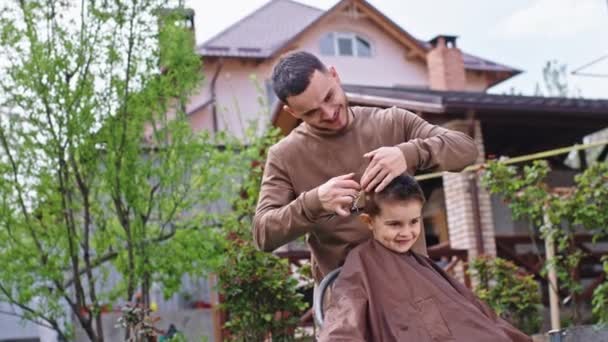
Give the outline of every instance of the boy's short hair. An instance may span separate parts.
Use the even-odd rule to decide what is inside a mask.
[[[299,95],[305,91],[309,84],[314,71],[326,72],[327,68],[316,56],[308,52],[302,51],[296,51],[288,54],[281,58],[279,62],[274,67],[272,75],[272,85],[276,95],[283,103],[287,104],[287,97]]]
[[[365,205],[363,209],[363,212],[371,216],[377,216],[380,212],[380,203],[391,201],[406,201],[414,199],[424,203],[425,201],[424,193],[418,183],[413,177],[404,174],[397,177],[390,182],[382,191],[377,193],[373,191],[365,194]]]

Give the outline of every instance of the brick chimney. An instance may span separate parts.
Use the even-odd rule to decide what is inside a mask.
[[[429,41],[433,48],[427,53],[427,64],[429,76],[429,80],[430,88],[434,90],[446,90],[465,91],[466,82],[464,64],[462,53],[456,46],[456,36],[439,35]]]

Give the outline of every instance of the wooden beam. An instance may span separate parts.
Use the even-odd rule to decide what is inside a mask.
[[[497,241],[504,242],[510,244],[531,244],[532,242],[531,237],[527,234],[500,234],[495,236]],[[593,238],[593,234],[583,233],[576,233],[575,236],[575,241],[580,242],[590,242]],[[542,241],[538,235],[533,238],[538,242]]]
[[[299,325],[301,326],[308,325],[312,322],[313,318],[313,308],[311,307],[300,317],[299,321]]]
[[[455,257],[453,257],[451,261],[444,267],[444,271],[447,273],[451,272],[455,266],[456,266],[459,261],[461,261],[459,258]]]
[[[289,251],[285,251],[275,252],[274,254],[279,257],[282,258],[288,258],[301,259],[299,260],[306,259],[310,259],[311,256],[310,251],[306,250],[293,250]]]
[[[578,154],[578,157],[580,165],[580,170],[584,171],[585,170],[588,168],[586,157],[586,151],[582,150],[579,150],[577,154]]]
[[[599,155],[598,156],[597,160],[598,162],[605,161],[607,156],[608,156],[608,145],[604,145],[604,146]]]
[[[606,277],[606,273],[601,273],[598,277],[594,279],[592,283],[587,286],[580,295],[580,299],[584,301],[588,301],[591,300],[594,290],[604,281]]]
[[[520,256],[514,251],[506,247],[502,244],[497,241],[496,243],[497,251],[505,255],[507,260],[512,260],[517,265],[524,268],[525,270],[534,275],[536,279],[541,280],[539,279],[546,280],[540,273],[541,268],[536,265],[531,264]]]
[[[404,45],[409,49],[417,51],[416,56],[420,58],[421,60],[426,61],[426,53],[424,50],[414,38],[404,31],[394,23],[390,22],[390,19],[386,18],[381,14],[375,12],[378,11],[368,7],[363,4],[360,7],[362,13],[366,14],[368,17],[374,21],[391,36],[400,43]]]

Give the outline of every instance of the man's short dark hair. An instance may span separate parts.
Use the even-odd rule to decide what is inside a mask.
[[[381,191],[377,193],[373,192],[367,193],[365,199],[365,205],[363,209],[363,212],[371,216],[379,215],[380,211],[380,203],[391,201],[406,201],[414,199],[424,203],[425,201],[424,194],[417,181],[412,177],[408,175],[400,175],[394,179]]]
[[[287,97],[296,96],[304,92],[308,86],[311,78],[315,70],[326,72],[326,67],[317,57],[310,53],[302,51],[290,53],[281,58],[279,62],[274,67],[272,75],[272,80],[273,88],[277,96],[283,103],[287,104]]]

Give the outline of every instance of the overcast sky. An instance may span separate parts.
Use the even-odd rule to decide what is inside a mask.
[[[566,64],[571,71],[608,54],[608,0],[510,0],[506,1],[490,0],[367,0],[404,29],[418,38],[426,40],[440,33],[459,35],[459,47],[467,52],[524,70],[523,74],[492,88],[492,92],[505,93],[512,87],[525,94],[533,94],[536,83],[542,79],[542,68],[547,60],[554,59]],[[196,11],[196,26],[197,42],[201,43],[266,3],[268,0],[230,0],[214,1],[188,0],[187,5]],[[608,77],[603,78],[569,75],[569,84],[580,89],[584,97],[595,98],[608,98]],[[300,0],[298,1],[325,10],[334,5],[337,0]],[[608,58],[594,66],[584,70],[585,72],[608,74]]]

